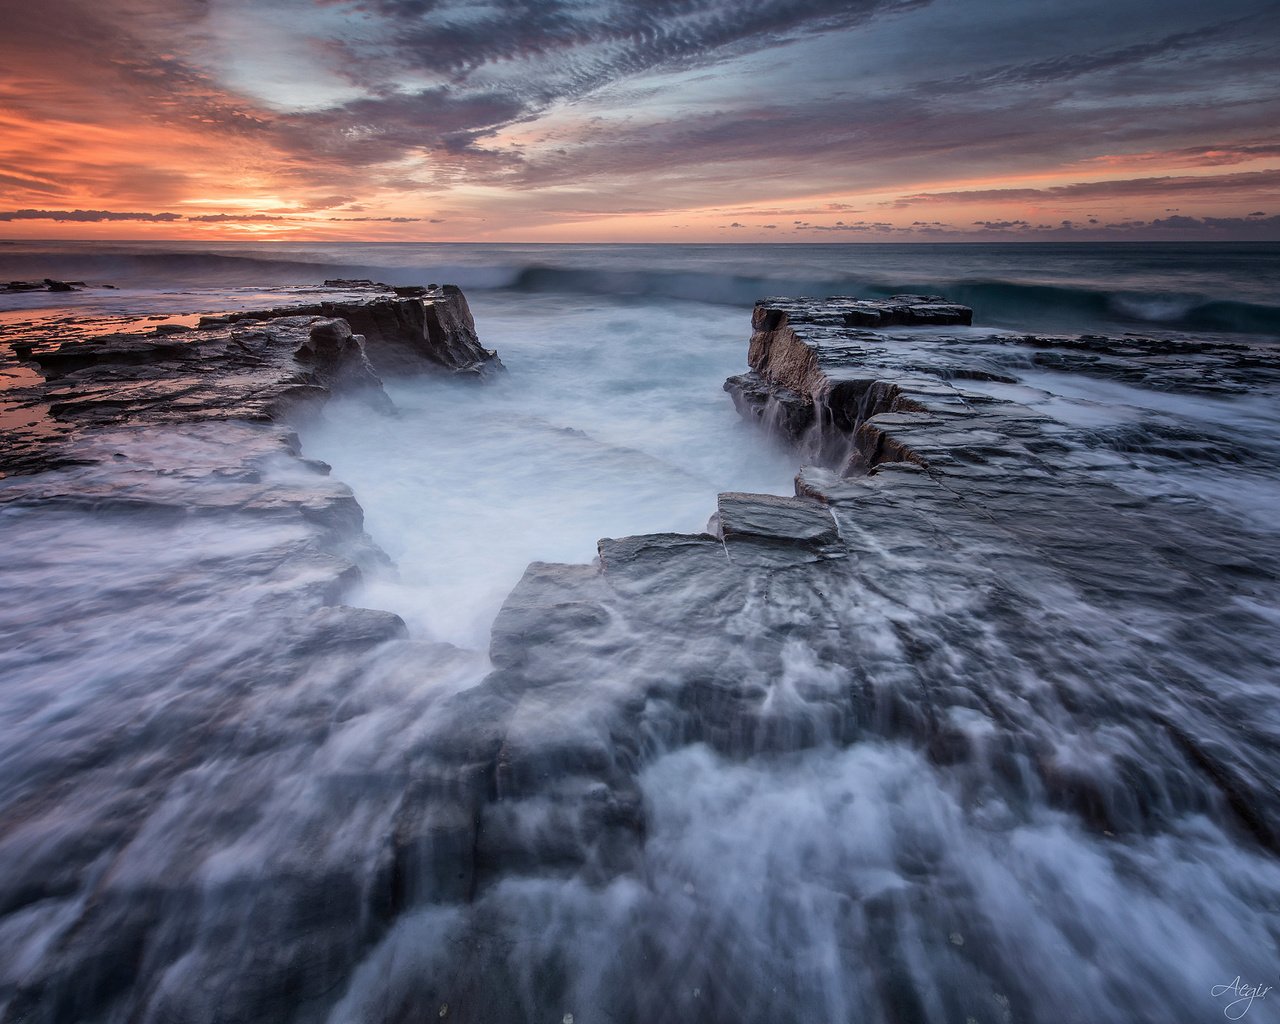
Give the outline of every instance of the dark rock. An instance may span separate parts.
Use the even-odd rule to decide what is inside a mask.
[[[218,318],[217,324],[302,316],[316,316],[346,320],[354,332],[362,336],[369,359],[380,373],[446,372],[467,379],[488,379],[505,369],[495,351],[481,346],[465,296],[457,286],[431,287],[418,296],[418,288],[407,289],[411,294],[403,296],[388,286],[362,281],[330,281],[325,285],[369,294],[262,310],[229,313]]]
[[[770,384],[754,372],[727,378],[723,389],[730,394],[740,415],[753,421],[767,432],[782,439],[790,445],[801,446],[815,425],[816,417],[814,405],[810,399],[784,386]]]
[[[743,539],[815,547],[832,544],[839,539],[836,524],[829,511],[820,503],[802,498],[791,498],[757,494],[723,493],[719,495],[715,534],[727,542]]]
[[[89,287],[84,281],[63,281],[52,279],[44,279],[40,281],[11,281],[4,285],[0,290],[15,292],[41,291],[58,292],[70,292]],[[103,285],[104,288],[114,288],[110,285]]]
[[[495,352],[480,346],[466,298],[456,286],[446,285],[422,298],[376,299],[354,305],[342,303],[324,303],[325,310],[348,320],[354,330],[364,335],[371,357],[383,372],[411,372],[430,365],[457,373],[488,376],[501,370],[502,365]]]
[[[237,324],[211,325],[192,330],[164,331],[165,323],[146,334],[116,334],[65,341],[32,339],[13,344],[16,356],[40,368],[5,391],[3,401],[15,408],[32,409],[32,416],[4,432],[0,447],[0,473],[32,472],[74,457],[71,438],[82,428],[117,424],[180,423],[211,419],[267,421],[307,415],[333,392],[358,393],[384,408],[390,403],[364,354],[362,340],[345,322],[311,316],[261,320],[248,327]]]
[[[897,295],[885,300],[828,300],[829,302],[844,301],[841,313],[845,325],[853,327],[874,327],[929,325],[969,325],[972,321],[972,310],[962,305],[950,303],[941,296]]]
[[[323,283],[323,287],[337,289],[350,289],[354,290],[365,289],[390,290],[390,286],[367,279],[326,279]]]

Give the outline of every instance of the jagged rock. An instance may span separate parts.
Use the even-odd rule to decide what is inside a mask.
[[[457,376],[486,380],[505,369],[495,351],[481,346],[466,298],[457,286],[399,289],[370,282],[331,280],[325,284],[355,292],[352,297],[232,313],[201,321],[201,327],[302,315],[345,319],[356,333],[363,336],[370,360],[380,373],[448,372]]]
[[[846,326],[880,328],[892,326],[921,325],[969,325],[972,321],[972,310],[962,305],[949,302],[941,296],[897,295],[885,300],[848,300],[841,313]],[[829,303],[843,300],[833,299]]]
[[[390,290],[390,286],[367,279],[326,279],[323,283],[323,287],[337,289],[367,289]]]
[[[730,394],[740,415],[753,421],[767,432],[792,445],[800,445],[815,425],[816,417],[814,405],[810,399],[784,386],[770,384],[753,371],[747,374],[729,377],[724,384],[724,390]]]
[[[989,401],[984,395],[958,387],[956,381],[1013,383],[1028,359],[1037,367],[1087,374],[1136,385],[1210,394],[1239,394],[1260,382],[1280,379],[1280,371],[1264,350],[1234,342],[1173,338],[1038,337],[1001,333],[956,337],[940,331],[928,318],[934,310],[953,308],[937,297],[900,308],[921,310],[911,324],[919,330],[898,333],[860,328],[864,299],[767,299],[756,305],[748,357],[753,372],[729,378],[724,386],[741,414],[796,449],[802,459],[850,475],[893,461],[921,462],[923,449],[896,441],[917,414],[947,406],[959,409]],[[887,434],[883,428],[892,424],[901,429]]]
[[[32,338],[12,344],[16,356],[40,368],[4,393],[5,408],[32,410],[30,418],[6,431],[0,444],[0,473],[33,472],[75,457],[75,432],[86,427],[133,423],[179,423],[213,419],[282,420],[302,414],[335,391],[361,394],[385,408],[389,402],[363,351],[363,341],[343,322],[309,315],[207,327],[188,331],[107,335],[66,341]]]
[[[0,372],[14,376],[0,395],[0,412],[7,426],[0,438],[0,475],[34,471],[75,460],[74,446],[59,442],[83,426],[218,419],[273,420],[302,415],[334,391],[362,394],[385,409],[390,405],[367,353],[374,351],[383,365],[404,373],[432,369],[481,380],[503,369],[496,353],[480,346],[470,311],[460,290],[450,285],[401,297],[391,287],[362,281],[328,281],[327,286],[352,292],[349,296],[312,303],[202,317],[194,328],[182,323],[159,323],[146,333],[93,334],[93,325],[16,336],[11,343],[12,359],[0,348]],[[18,366],[34,364],[39,373]]]
[[[768,495],[736,493],[719,494],[714,533],[727,542],[741,539],[818,547],[834,543],[839,538],[836,524],[829,511],[819,503],[800,498],[791,498]]]
[[[484,349],[479,343],[473,319],[464,295],[456,286],[446,285],[422,298],[406,297],[373,300],[356,304],[323,303],[326,314],[348,319],[355,331],[364,335],[373,361],[384,372],[412,372],[430,364],[460,374],[489,377],[503,368],[494,350]]]

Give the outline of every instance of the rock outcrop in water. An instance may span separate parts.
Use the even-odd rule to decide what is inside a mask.
[[[0,635],[22,638],[6,647],[0,703],[30,731],[24,758],[0,757],[0,1021],[98,1021],[119,1013],[186,1020],[276,1021],[313,1010],[387,928],[397,883],[383,872],[369,893],[366,863],[388,840],[375,825],[346,844],[310,820],[305,799],[270,807],[269,792],[283,780],[332,788],[320,805],[360,801],[363,783],[310,760],[326,734],[369,695],[360,688],[370,678],[410,722],[434,696],[417,691],[421,673],[466,679],[482,671],[475,654],[411,639],[397,614],[343,604],[365,571],[386,569],[387,558],[364,533],[361,506],[325,464],[304,458],[290,424],[334,394],[357,396],[386,411],[390,403],[349,321],[313,313],[261,313],[200,325],[161,323],[146,333],[94,334],[92,323],[51,332],[35,327],[3,348],[0,400],[0,521],[4,528],[6,585]],[[201,850],[213,828],[249,837],[265,815],[274,829],[296,829],[284,859],[255,856],[212,872]],[[447,311],[407,323],[436,323],[462,346],[474,343],[461,294],[443,299]],[[49,707],[99,685],[109,690],[92,728]],[[193,815],[186,814],[185,780],[211,771],[220,779]],[[208,932],[192,947],[191,913],[204,913]],[[341,302],[342,310],[357,317],[379,298]],[[171,810],[179,817],[150,840],[145,833]],[[181,961],[193,966],[192,985],[177,981]],[[147,644],[167,627],[177,641]],[[374,786],[369,807],[389,790]],[[105,876],[92,865],[113,862]]]
[[[725,385],[741,414],[761,421],[819,464],[834,467],[844,475],[866,466],[870,453],[860,452],[850,443],[855,425],[875,413],[918,409],[908,386],[887,383],[867,374],[875,368],[860,357],[856,338],[848,328],[861,327],[969,325],[973,311],[935,296],[902,296],[887,300],[829,299],[817,305],[808,300],[779,300],[756,305],[748,357],[753,373],[728,379]],[[806,330],[802,339],[791,320],[797,313]],[[923,381],[925,391],[936,390],[935,383]]]
[[[1264,545],[1241,546],[1239,526],[1203,502],[1134,487],[1143,472],[1126,440],[1104,429],[1074,428],[997,394],[1030,349],[1053,353],[1053,343],[1018,338],[897,334],[851,326],[848,301],[771,301],[757,308],[751,358],[763,394],[811,409],[823,432],[813,445],[829,464],[804,467],[793,497],[725,493],[705,535],[662,534],[600,540],[597,566],[533,564],[502,609],[492,631],[493,676],[442,707],[426,747],[431,765],[397,828],[396,876],[413,880],[413,898],[463,907],[434,954],[433,973],[450,984],[396,988],[407,1021],[446,995],[467,1021],[516,1019],[539,999],[519,994],[533,976],[554,992],[577,976],[560,958],[604,910],[605,896],[579,919],[564,886],[611,887],[661,874],[674,838],[656,812],[648,768],[659,755],[701,744],[732,762],[786,765],[799,751],[892,745],[917,751],[920,766],[981,819],[988,805],[1014,822],[1046,814],[1119,849],[1180,840],[1187,820],[1205,820],[1265,858],[1280,852],[1280,790],[1253,752],[1270,742],[1258,680],[1280,678],[1280,654],[1233,638],[1266,630],[1280,590],[1280,557]],[[1020,966],[1060,956],[1017,922],[958,921],[934,901],[938,888],[976,872],[959,849],[901,849],[893,898],[884,898],[856,858],[825,896],[847,902],[829,940],[853,958],[844,968],[867,1020],[933,1020],[925,1004],[950,1008],[939,1019],[1047,1019],[1041,976]],[[711,904],[701,917],[691,888],[688,909],[671,897],[637,898],[597,941],[622,942],[617,968],[593,979],[591,1010],[630,1020],[793,1020],[796,1006],[823,1005],[821,992],[783,963],[738,970],[731,954],[690,960],[689,934],[712,948],[738,949],[733,914]],[[1202,372],[1183,376],[1160,342],[1108,341],[1105,365],[1167,389],[1215,387],[1238,375],[1280,383],[1274,361],[1227,346],[1187,345],[1175,359]],[[557,891],[557,942],[521,926],[519,908]],[[785,932],[795,892],[772,891],[756,912]],[[1079,928],[1072,907],[1043,906],[1053,935]],[[806,437],[799,410],[775,418],[789,437]],[[949,967],[908,978],[904,957]],[[799,887],[802,868],[776,868]]]
[[[119,333],[96,334],[79,327],[65,340],[56,332],[37,331],[15,337],[8,353],[0,353],[0,367],[9,379],[0,394],[0,415],[8,426],[0,443],[0,474],[34,471],[62,461],[75,461],[74,436],[79,429],[109,425],[227,420],[282,421],[335,392],[364,392],[373,402],[387,404],[378,373],[446,372],[468,378],[485,378],[503,369],[496,353],[480,346],[464,295],[451,284],[420,297],[397,297],[388,286],[356,284],[350,295],[326,301],[200,318],[197,325],[165,322]]]
[[[202,321],[211,325],[256,319],[311,315],[345,319],[364,339],[366,350],[375,367],[382,373],[446,372],[460,376],[488,379],[504,368],[495,351],[481,346],[470,309],[462,290],[453,285],[401,288],[364,281],[332,280],[325,285],[355,291],[356,297],[285,306],[262,312],[237,313]]]

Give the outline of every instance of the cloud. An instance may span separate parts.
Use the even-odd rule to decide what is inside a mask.
[[[245,222],[276,223],[287,222],[297,219],[288,215],[257,213],[221,213],[217,214],[195,215],[186,217],[186,221],[201,223],[240,223]]]
[[[1244,163],[1269,158],[1280,157],[1280,142],[1268,141],[1243,141],[1234,143],[1204,144],[1168,150],[1159,150],[1117,154],[1106,154],[1092,158],[1089,162],[1105,165],[1110,164],[1120,164],[1128,166],[1144,163],[1155,163],[1167,166],[1220,166]]]
[[[41,5],[10,3],[0,44],[0,202],[17,212],[27,207],[182,209],[193,224],[294,223],[295,214],[333,212],[296,223],[406,225],[422,218],[375,216],[379,211],[448,208],[451,222],[511,233],[591,220],[624,225],[626,211],[663,215],[662,222],[759,225],[765,218],[812,231],[938,233],[947,225],[811,224],[869,209],[881,198],[901,194],[889,207],[966,202],[976,231],[1026,214],[1008,204],[1099,202],[1103,218],[1141,220],[1153,234],[1190,228],[1151,227],[1155,196],[1184,199],[1206,234],[1217,232],[1206,217],[1271,205],[1279,171],[1255,169],[1280,157],[1280,93],[1262,86],[1274,72],[1280,15],[1264,0],[1219,0],[1210,11],[1193,0],[1165,0],[1155,21],[1150,3],[1073,0],[1071,5],[933,3],[928,0],[520,0],[275,0],[45,0]],[[1239,165],[1255,176],[1184,174],[1177,169]]]
[[[171,213],[118,212],[100,210],[50,210],[22,209],[11,211],[0,211],[0,221],[6,222],[30,220],[50,220],[60,222],[100,222],[123,221],[154,222],[171,222],[183,219],[181,214]]]
[[[1085,182],[1046,188],[1001,188],[919,193],[902,197],[882,204],[899,208],[920,204],[934,203],[1084,199],[1206,193],[1215,195],[1280,189],[1280,169],[1220,175],[1152,177]]]
[[[1235,18],[1216,24],[1197,26],[1193,29],[1166,34],[1160,38],[1109,49],[1093,49],[992,68],[937,84],[948,89],[979,86],[986,87],[1024,86],[1071,80],[1082,76],[1131,67],[1157,59],[1163,59],[1211,47],[1221,38],[1232,36],[1253,19],[1247,18]]]

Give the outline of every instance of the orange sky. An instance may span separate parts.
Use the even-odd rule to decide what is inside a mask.
[[[1154,33],[1136,3],[1133,22],[1103,54],[1067,37],[1035,51],[969,53],[946,66],[892,53],[913,31],[912,18],[946,19],[946,3],[905,14],[889,3],[813,5],[813,18],[725,28],[726,4],[707,0],[675,37],[650,47],[584,15],[581,30],[561,39],[564,7],[532,3],[529,23],[469,33],[465,4],[445,26],[421,23],[395,0],[365,3],[164,0],[53,1],[8,12],[0,59],[0,237],[477,241],[825,241],[1072,237],[1280,237],[1280,162],[1274,52],[1236,22],[1209,19],[1194,5],[1164,7],[1195,31]],[[850,47],[867,53],[862,71],[849,59]],[[1026,13],[1027,39],[1045,26]],[[1242,1],[1238,15],[1265,8]]]

